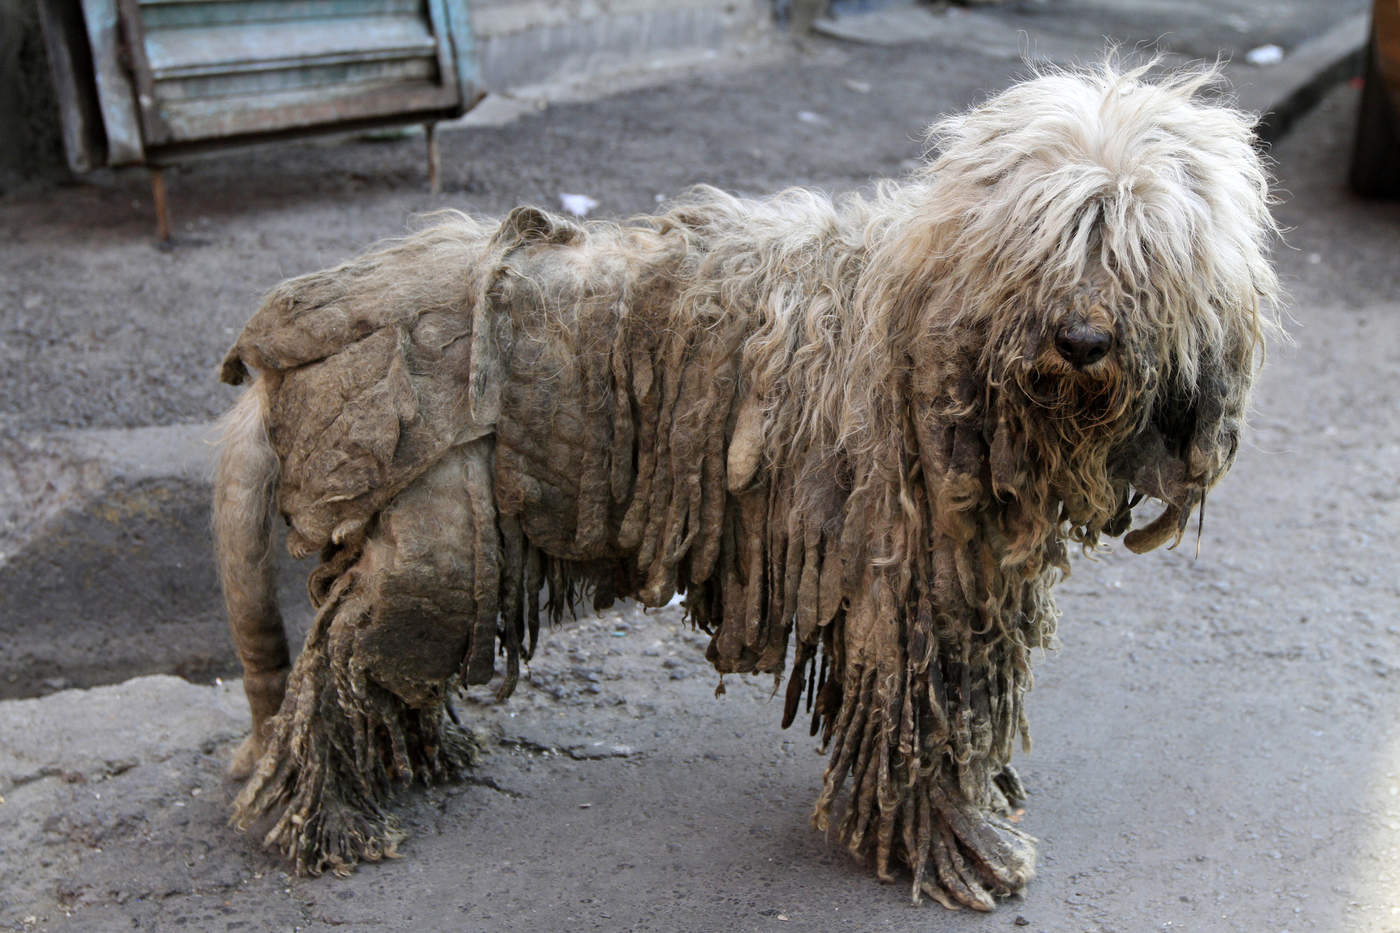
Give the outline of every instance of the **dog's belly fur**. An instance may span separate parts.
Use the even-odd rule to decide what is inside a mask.
[[[579,562],[608,561],[621,563],[638,549],[635,539],[625,546],[620,539],[629,504],[639,451],[630,377],[639,362],[657,347],[643,332],[664,330],[663,311],[672,306],[681,287],[675,244],[643,252],[639,261],[626,263],[605,233],[597,246],[585,242],[523,246],[508,259],[494,298],[511,323],[510,349],[506,354],[500,413],[495,430],[495,491],[501,511],[517,516],[530,542],[555,559]],[[571,271],[577,267],[588,270],[583,281]],[[695,425],[698,440],[707,426]],[[549,303],[542,301],[541,290],[549,291]],[[566,315],[550,308],[569,308]]]

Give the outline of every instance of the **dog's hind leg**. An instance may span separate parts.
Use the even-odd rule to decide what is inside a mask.
[[[214,488],[214,526],[217,560],[233,642],[244,671],[244,687],[252,719],[252,731],[235,753],[229,770],[235,778],[246,778],[263,749],[268,723],[282,703],[290,661],[283,621],[276,603],[275,566],[272,547],[275,493],[280,464],[269,442],[265,424],[265,383],[258,380],[223,421]]]
[[[265,842],[281,851],[301,874],[348,873],[358,861],[392,857],[402,836],[387,808],[394,789],[416,781],[433,782],[454,777],[470,761],[471,743],[446,717],[446,694],[463,663],[479,646],[490,659],[495,640],[500,547],[489,483],[490,437],[453,449],[397,497],[353,540],[347,540],[325,566],[330,581],[309,637],[292,671],[282,709],[272,723],[266,751],[235,804],[235,822],[241,829],[270,816]]]

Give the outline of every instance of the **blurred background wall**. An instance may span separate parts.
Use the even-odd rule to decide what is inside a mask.
[[[29,178],[61,176],[65,171],[58,117],[37,12],[37,0],[0,0],[0,193]]]

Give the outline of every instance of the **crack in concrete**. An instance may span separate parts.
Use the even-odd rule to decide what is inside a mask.
[[[643,754],[629,745],[619,744],[608,745],[600,742],[595,742],[588,745],[564,745],[546,744],[521,736],[509,736],[503,735],[496,740],[498,745],[538,755],[564,756],[574,760],[587,761],[614,758],[640,758]]]
[[[485,787],[512,799],[521,799],[526,795],[521,792],[516,791],[500,784],[491,777],[467,775],[460,779],[460,783],[475,786]]]
[[[77,783],[67,779],[64,774],[72,774],[54,766],[49,766],[27,774],[13,776],[8,779],[9,783],[4,786],[4,793],[11,793],[18,789],[51,777],[63,778],[67,783]]]
[[[0,777],[0,786],[5,794],[51,777],[57,777],[67,784],[79,784],[102,781],[122,775],[141,766],[156,766],[168,763],[183,754],[194,753],[195,749],[180,748],[147,760],[132,758],[105,759],[100,763],[81,763],[75,767],[63,767],[55,765],[41,766],[38,770]],[[200,743],[197,753],[203,756],[212,755],[219,745],[239,739],[242,732],[220,732]]]

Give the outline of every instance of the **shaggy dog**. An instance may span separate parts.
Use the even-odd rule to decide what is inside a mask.
[[[579,222],[523,207],[494,225],[458,216],[333,269],[288,281],[270,294],[223,363],[226,382],[258,377],[230,417],[215,491],[219,560],[254,726],[234,765],[250,778],[236,802],[236,824],[264,823],[267,841],[307,874],[392,855],[401,836],[386,808],[395,785],[449,778],[467,763],[469,746],[445,718],[454,686],[490,682],[502,657],[498,695],[509,695],[546,615],[588,595],[598,607],[624,596],[658,607],[680,592],[690,621],[712,635],[707,657],[720,672],[788,672],[784,726],[804,707],[830,755],[812,822],[825,831],[844,786],[835,834],[885,881],[907,869],[915,895],[985,910],[1033,877],[1033,840],[1000,816],[1024,794],[1008,763],[1018,737],[1025,742],[1031,651],[1054,641],[1053,584],[1068,571],[1068,550],[1123,533],[1144,496],[1164,503],[1159,517],[1124,538],[1139,553],[1176,538],[1235,457],[1257,353],[1276,320],[1268,185],[1246,116],[1201,96],[1214,76],[1198,72],[1158,78],[1111,66],[1042,73],[933,128],[937,158],[905,179],[838,202],[804,189],[750,201],[702,187],[662,214],[621,225]],[[308,586],[319,614],[293,667],[273,596],[269,546],[279,511],[292,554],[322,556]]]

